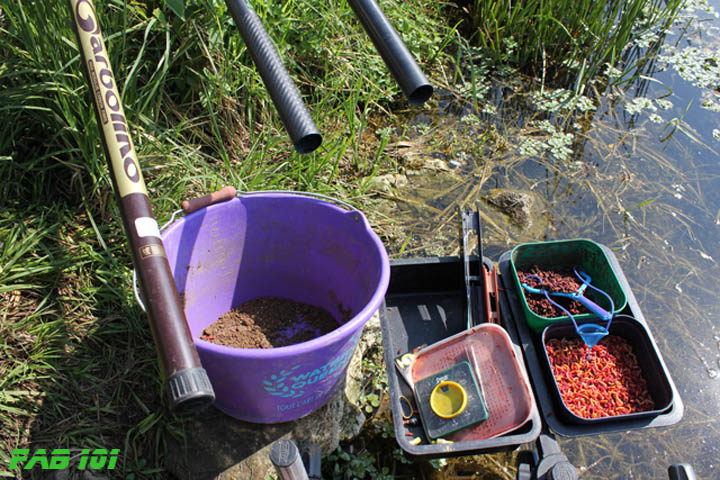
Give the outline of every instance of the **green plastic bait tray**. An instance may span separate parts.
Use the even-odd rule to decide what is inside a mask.
[[[571,269],[576,266],[591,276],[593,286],[607,293],[614,301],[614,314],[621,311],[627,306],[627,297],[607,256],[599,244],[587,239],[565,240],[522,244],[515,247],[510,253],[510,265],[513,279],[519,295],[522,309],[529,327],[536,333],[541,333],[544,328],[554,323],[570,321],[568,315],[550,318],[539,315],[532,311],[528,304],[525,291],[521,285],[518,272],[530,270],[534,266],[549,270]],[[585,293],[588,298],[607,310],[611,308],[606,298],[589,288]],[[574,315],[575,320],[579,322],[597,319],[596,315],[592,313]]]

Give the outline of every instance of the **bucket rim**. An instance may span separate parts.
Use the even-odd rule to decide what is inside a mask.
[[[363,309],[343,324],[328,333],[304,342],[278,347],[257,349],[234,347],[217,344],[196,337],[192,338],[193,342],[198,350],[233,357],[239,357],[247,359],[265,359],[284,356],[288,354],[296,355],[316,351],[318,346],[338,343],[344,341],[362,328],[379,308],[384,298],[389,284],[390,272],[389,256],[382,242],[378,236],[372,229],[363,212],[342,201],[330,197],[303,192],[281,191],[273,190],[271,191],[241,192],[228,202],[239,200],[245,197],[286,198],[302,198],[345,213],[353,212],[359,214],[365,229],[373,243],[377,248],[380,258],[380,276],[377,288]],[[219,207],[224,203],[209,205],[191,213],[170,221],[162,227],[162,239],[184,223],[187,219],[204,214],[207,209]],[[339,205],[346,207],[344,210]]]

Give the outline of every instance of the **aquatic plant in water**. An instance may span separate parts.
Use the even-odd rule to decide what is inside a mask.
[[[688,46],[682,49],[672,46],[668,46],[663,54],[659,57],[661,61],[671,64],[681,77],[685,80],[700,88],[717,89],[720,85],[720,50],[710,51],[692,46]]]
[[[720,112],[720,103],[717,102],[718,95],[713,93],[713,98],[706,98],[702,100],[701,105],[702,108],[715,112]]]
[[[550,152],[555,159],[562,161],[569,159],[572,154],[571,146],[577,137],[572,133],[567,133],[557,127],[547,120],[533,121],[528,123],[528,127],[537,129],[541,135],[532,136],[526,135],[521,137],[518,147],[518,151],[521,155],[530,156],[538,156],[546,152]]]
[[[704,0],[688,0],[679,11],[673,24],[666,32],[680,39],[689,31],[705,36],[700,49],[695,41],[684,46],[677,42],[663,44],[657,57],[657,69],[675,71],[678,76],[701,90],[699,105],[704,109],[720,113],[720,44],[717,40],[720,29],[712,25],[707,25],[705,14],[719,19],[719,13]],[[639,96],[625,102],[624,111],[631,115],[637,115],[646,112],[650,121],[657,124],[665,122],[675,126],[681,124],[681,119],[674,117],[668,119],[663,117],[663,111],[670,111],[674,105],[668,98],[651,99],[644,96]],[[643,46],[641,39],[636,39],[636,45]],[[669,97],[672,93],[668,86],[669,93],[663,97]]]
[[[624,107],[626,112],[632,115],[637,114],[645,110],[649,110],[653,112],[657,111],[657,107],[654,105],[653,100],[645,97],[639,96],[627,102],[626,102]]]
[[[569,112],[576,110],[582,112],[587,112],[597,109],[596,105],[588,96],[576,95],[573,91],[565,89],[544,89],[541,91],[530,92],[530,98],[533,102],[533,105],[539,110],[549,112],[561,112],[559,111]]]
[[[465,0],[461,4],[470,17],[474,32],[473,41],[497,63],[514,65],[524,72],[562,86],[575,85],[576,92],[602,72],[606,64],[639,73],[644,66],[634,54],[633,49],[647,47],[661,39],[661,33],[671,24],[683,0],[548,0],[543,2],[530,0],[500,0],[492,2],[477,0]]]

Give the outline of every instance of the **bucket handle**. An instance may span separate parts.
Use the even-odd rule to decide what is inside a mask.
[[[321,194],[310,192],[282,190],[263,190],[246,192],[238,190],[231,186],[227,186],[217,191],[209,194],[202,197],[186,200],[181,203],[183,211],[188,214],[215,203],[232,199],[236,196],[245,196],[257,194],[277,193],[280,194],[292,194],[318,198],[335,203],[344,207],[351,211],[357,211],[357,209],[349,204],[338,199]]]
[[[298,195],[322,199],[344,207],[349,210],[360,213],[358,209],[347,203],[332,197],[317,193],[301,191],[279,190],[262,190],[247,192],[237,190],[230,186],[200,198],[182,202],[183,208],[173,212],[169,220],[160,228],[160,232],[164,231],[169,225],[173,223],[178,215],[182,213],[191,213],[196,210],[205,206],[221,201],[228,200],[236,196],[247,196],[272,193]],[[144,303],[141,298],[138,286],[136,269],[133,269],[133,273],[132,280],[134,297],[143,312],[147,311]],[[226,195],[232,191],[236,192],[232,195]],[[202,202],[199,206],[197,202]]]

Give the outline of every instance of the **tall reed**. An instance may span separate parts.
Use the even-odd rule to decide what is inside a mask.
[[[511,64],[530,74],[565,87],[575,85],[577,89],[602,72],[607,64],[622,70],[633,68],[632,53],[633,42],[649,31],[661,31],[671,23],[683,2],[678,0],[468,0],[463,7],[470,17],[473,29],[473,40],[496,62]]]

